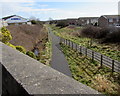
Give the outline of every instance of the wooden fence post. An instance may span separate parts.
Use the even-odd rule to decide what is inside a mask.
[[[87,57],[87,49],[86,47],[85,54]]]
[[[114,71],[114,60],[112,60],[112,74]]]
[[[94,51],[92,51],[92,61],[94,61]]]
[[[60,40],[60,45],[62,42],[62,38],[60,37],[59,36]]]
[[[72,43],[72,50],[73,48],[73,41]]]
[[[70,46],[70,39],[69,41],[69,48]]]
[[[102,67],[103,63],[103,55],[101,55],[101,66],[99,67]]]
[[[77,50],[77,43],[76,45],[76,52]]]
[[[67,38],[66,40],[66,46],[67,44]]]
[[[80,54],[81,52],[81,46],[79,46],[80,48]]]

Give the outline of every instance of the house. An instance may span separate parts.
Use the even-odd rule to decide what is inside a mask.
[[[27,19],[17,15],[10,15],[12,16],[3,17],[2,20],[3,23],[1,24],[4,26],[11,25],[15,25],[26,24],[30,24],[31,26],[31,22]]]
[[[2,20],[1,18],[0,21],[0,28],[4,26],[8,26],[7,22]]]
[[[78,19],[76,18],[69,18],[71,19],[67,19],[67,23],[70,25],[78,25]]]
[[[81,17],[79,18],[78,19],[78,25],[84,26],[87,25],[92,25],[90,24],[95,25],[97,22],[98,24],[98,17]]]
[[[120,25],[120,15],[105,15],[101,16],[98,20],[98,25],[101,27],[107,27]]]

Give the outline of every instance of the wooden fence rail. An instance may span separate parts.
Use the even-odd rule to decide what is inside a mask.
[[[96,61],[100,63],[102,68],[102,65],[104,65],[112,69],[112,72],[116,71],[114,72],[120,72],[120,62],[112,59],[106,56],[94,51],[90,49],[88,49],[75,43],[74,43],[71,41],[60,37],[60,43],[62,43],[72,48],[73,49],[74,49],[79,52],[86,56],[91,58],[91,59]]]

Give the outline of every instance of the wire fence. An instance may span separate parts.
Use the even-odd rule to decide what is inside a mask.
[[[120,62],[116,60],[114,60],[104,55],[94,51],[85,47],[79,45],[71,41],[60,37],[60,43],[62,43],[70,47],[75,50],[88,57],[91,58],[91,59],[96,61],[100,63],[102,68],[102,65],[104,65],[110,68],[111,70],[112,68],[112,72],[116,71],[114,72],[120,72]]]

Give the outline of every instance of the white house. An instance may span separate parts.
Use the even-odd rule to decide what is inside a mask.
[[[3,17],[2,20],[2,24],[3,26],[10,25],[14,25],[27,24],[31,25],[31,22],[27,19],[17,15],[10,15],[12,16]]]

